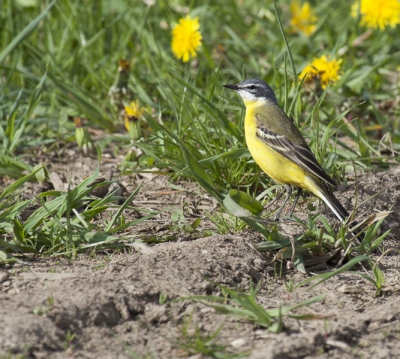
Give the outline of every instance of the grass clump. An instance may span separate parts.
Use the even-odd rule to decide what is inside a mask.
[[[245,224],[260,232],[266,240],[259,248],[283,251],[279,253],[282,258],[289,247],[304,266],[303,251],[323,253],[339,247],[348,255],[369,254],[378,247],[387,233],[377,235],[382,216],[373,217],[364,239],[358,244],[346,237],[347,224],[336,232],[323,216],[309,216],[306,223],[299,223],[306,232],[291,241],[280,235],[278,225],[260,216],[260,201],[264,205],[276,196],[271,180],[262,175],[247,151],[243,131],[243,108],[239,99],[226,96],[222,86],[249,77],[262,77],[276,90],[278,101],[301,129],[321,165],[338,183],[345,183],[349,173],[359,173],[397,163],[400,146],[398,111],[394,98],[399,95],[396,57],[400,48],[400,41],[391,26],[373,27],[379,20],[367,22],[362,9],[358,13],[348,3],[334,4],[328,1],[306,9],[280,4],[261,4],[253,0],[239,5],[231,0],[223,5],[208,0],[200,6],[183,7],[165,2],[90,1],[17,2],[5,0],[0,18],[3,24],[0,59],[0,74],[4,80],[0,88],[0,176],[33,180],[32,171],[38,164],[36,154],[55,152],[60,156],[65,155],[65,147],[77,141],[83,147],[89,143],[89,131],[78,131],[68,117],[83,119],[86,127],[102,133],[97,139],[100,153],[111,147],[114,154],[124,153],[125,158],[119,165],[123,171],[169,171],[172,180],[183,178],[194,180],[232,215],[231,219],[211,214],[221,232],[240,231]],[[87,181],[66,193],[44,192],[34,200],[17,202],[17,192],[22,188],[16,180],[13,195],[3,198],[3,233],[10,237],[0,245],[1,253],[31,252],[37,254],[75,253],[87,247],[114,244],[114,235],[138,221],[124,223],[122,206],[102,229],[89,222],[112,206],[112,195],[100,201],[88,201],[89,190]],[[188,33],[181,34],[182,52],[187,51],[191,55],[176,59],[177,50],[171,49],[172,31],[176,34],[185,17],[197,22]],[[17,214],[33,203],[41,206],[22,224]],[[135,103],[141,115],[131,115],[131,130],[125,131],[127,108]],[[191,35],[201,40],[201,46],[192,40]]]

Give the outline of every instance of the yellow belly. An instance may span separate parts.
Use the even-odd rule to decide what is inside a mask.
[[[248,148],[253,158],[263,171],[275,181],[281,184],[287,184],[308,189],[308,185],[309,179],[304,170],[292,161],[287,159],[275,151],[267,145],[256,136],[256,126],[254,121],[248,120],[246,115],[245,126],[245,135]]]

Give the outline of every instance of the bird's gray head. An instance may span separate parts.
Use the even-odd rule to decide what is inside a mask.
[[[265,82],[263,80],[255,78],[250,78],[252,79],[247,79],[235,85],[224,85],[224,87],[238,91],[239,94],[243,99],[245,103],[258,100],[266,100],[273,104],[277,104],[277,102],[275,94],[271,87]]]

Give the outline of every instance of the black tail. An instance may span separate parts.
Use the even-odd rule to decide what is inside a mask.
[[[340,221],[343,222],[350,216],[346,209],[345,209],[336,197],[328,186],[325,186],[325,188],[320,190],[320,197]],[[362,239],[364,235],[362,234],[354,233],[352,232],[353,236],[358,237],[362,240]],[[353,221],[352,222],[353,227],[357,226],[358,224],[357,222]],[[359,228],[356,232],[360,232]]]
[[[333,193],[329,188],[324,189],[326,190],[320,190],[321,193],[320,197],[340,221],[344,223],[345,219],[349,217],[349,213],[347,211],[338,200]]]

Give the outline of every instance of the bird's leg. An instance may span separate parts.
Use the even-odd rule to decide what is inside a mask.
[[[302,194],[302,190],[303,189],[299,188],[297,190],[296,196],[294,202],[294,203],[288,217],[290,219],[292,218],[294,210],[298,202],[298,200],[301,194]]]
[[[286,206],[288,200],[292,193],[292,187],[288,185],[286,185],[285,188],[287,192],[287,197],[285,199],[283,204],[276,214],[274,218],[274,220],[278,220],[284,207]]]
[[[267,204],[264,208],[264,210],[266,210],[272,206],[275,202],[279,201],[285,191],[285,188],[278,190],[276,195],[274,199]]]

